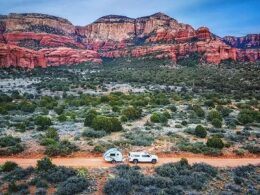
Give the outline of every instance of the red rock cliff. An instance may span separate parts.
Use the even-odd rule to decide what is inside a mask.
[[[89,50],[83,50],[67,48],[58,48],[44,49],[37,51],[20,47],[13,45],[4,44],[0,44],[0,67],[11,67],[9,66],[27,68],[31,69],[35,67],[45,67],[50,66],[67,65],[80,64],[78,63],[88,62],[101,63],[102,61],[99,56],[97,52]]]
[[[76,27],[67,20],[57,17],[41,14],[10,14],[6,16],[0,16],[0,43],[1,45],[0,66],[16,66],[32,68],[36,66],[40,66],[45,67],[51,65],[73,64],[88,61],[101,62],[98,53],[103,57],[108,57],[113,58],[127,56],[138,57],[143,56],[159,58],[171,58],[174,62],[195,52],[202,54],[201,60],[218,65],[222,60],[229,59],[254,62],[259,60],[259,35],[250,35],[240,38],[232,37],[218,38],[209,31],[208,27],[202,27],[196,30],[192,26],[180,23],[176,20],[162,13],[157,13],[150,16],[133,19],[123,16],[111,15],[102,17],[93,23],[83,27]]]
[[[224,42],[231,46],[237,48],[244,49],[251,48],[249,49],[256,48],[260,48],[260,34],[249,34],[249,35],[242,37],[227,36],[222,39]]]

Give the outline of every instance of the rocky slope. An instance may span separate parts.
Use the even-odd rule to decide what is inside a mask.
[[[238,48],[244,49],[251,48],[260,48],[260,34],[249,34],[249,35],[242,37],[227,36],[222,39],[224,42],[233,47]]]
[[[0,66],[3,67],[11,67],[9,66],[27,68],[31,69],[37,67],[57,66],[62,65],[70,65],[77,64],[85,62],[101,63],[103,61],[99,58],[99,54],[97,52],[90,50],[83,50],[67,48],[60,47],[58,48],[42,49],[38,51],[33,50],[12,45],[0,43]]]
[[[130,56],[131,57],[143,57],[168,58],[176,62],[180,59],[187,57],[195,52],[201,54],[201,60],[209,63],[218,64],[223,60],[229,59],[254,62],[259,60],[259,35],[250,35],[242,38],[230,37],[219,38],[213,35],[208,28],[202,27],[196,30],[192,26],[180,23],[176,20],[162,13],[158,13],[153,15],[134,19],[123,16],[111,15],[100,18],[93,23],[83,27],[73,25],[68,20],[57,17],[41,14],[10,14],[6,16],[0,16],[0,66],[4,67],[9,66],[16,66],[30,68],[39,66],[43,67],[56,65],[69,64],[74,64],[88,61],[102,63],[101,57],[113,58]]]
[[[238,53],[237,57],[239,61],[245,61],[255,62],[260,60],[260,34],[249,34],[249,35],[242,37],[227,36],[222,39],[223,41],[224,42],[232,47],[237,48],[237,53]]]

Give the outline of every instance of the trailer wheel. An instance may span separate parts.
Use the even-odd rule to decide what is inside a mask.
[[[112,164],[116,164],[116,161],[114,160],[111,161]]]
[[[152,159],[152,164],[156,164],[157,162],[157,160],[156,159]]]
[[[138,162],[137,158],[136,160],[135,158],[133,161],[134,164],[137,164]]]

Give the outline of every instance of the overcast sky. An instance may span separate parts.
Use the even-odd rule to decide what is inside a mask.
[[[94,21],[101,16],[112,14],[123,15],[134,18],[149,15],[158,12],[163,12],[181,22],[189,24],[196,28],[203,26],[209,27],[212,32],[220,36],[231,35],[240,36],[252,33],[260,33],[260,0],[0,0],[0,14],[17,13],[43,13],[62,17],[68,19],[75,25],[86,25]]]

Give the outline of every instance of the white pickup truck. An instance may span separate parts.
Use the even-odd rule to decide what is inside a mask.
[[[130,152],[128,155],[128,161],[130,162],[134,162],[132,163],[136,164],[140,162],[149,162],[154,164],[158,162],[158,157],[156,155],[152,155],[146,152]]]

